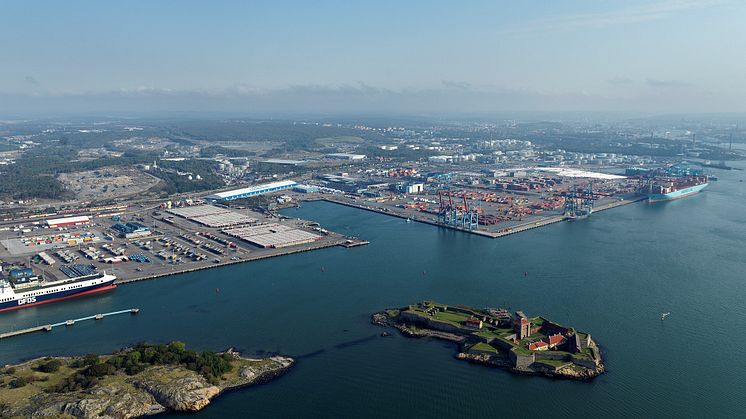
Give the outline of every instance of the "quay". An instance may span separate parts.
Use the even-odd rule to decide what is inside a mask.
[[[564,221],[566,217],[562,215],[557,215],[548,217],[507,228],[496,232],[492,232],[483,230],[472,230],[441,224],[431,220],[421,218],[416,216],[401,214],[387,209],[389,208],[378,208],[350,202],[344,200],[328,197],[324,197],[319,200],[382,214],[427,224],[491,238],[498,238]],[[616,201],[599,206],[594,209],[594,213],[642,201],[647,200],[646,196],[634,197],[636,198]]]
[[[399,214],[395,212],[387,211],[377,208],[349,202],[328,197],[324,197],[316,200],[318,200],[346,206],[354,208],[391,216],[403,219],[410,219],[410,220],[445,228],[449,228],[454,230],[466,232],[473,234],[494,238],[493,234],[485,231],[477,230],[469,230],[457,228],[456,227],[443,225],[431,220]]]
[[[0,339],[3,339],[26,334],[42,331],[50,332],[54,327],[65,326],[71,326],[78,322],[88,320],[102,320],[104,317],[128,313],[134,315],[139,313],[139,308],[132,308],[129,309],[106,313],[101,313],[77,319],[72,319],[57,323],[27,328],[9,332],[1,333],[0,335]]]

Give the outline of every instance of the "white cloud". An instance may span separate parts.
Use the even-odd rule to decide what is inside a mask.
[[[522,33],[547,31],[574,30],[588,28],[598,28],[616,25],[630,24],[667,18],[682,12],[693,10],[725,5],[731,3],[731,0],[665,0],[644,4],[625,7],[610,11],[556,16],[548,18],[537,19],[506,27],[504,33]]]

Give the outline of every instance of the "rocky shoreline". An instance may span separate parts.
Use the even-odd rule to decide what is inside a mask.
[[[55,357],[39,358],[16,365],[5,365],[0,376],[0,417],[71,417],[135,418],[169,412],[195,412],[203,409],[216,397],[228,391],[273,380],[287,371],[295,362],[292,358],[280,356],[259,359],[245,358],[235,351],[230,350],[217,354],[231,364],[231,369],[217,380],[208,380],[205,376],[182,365],[151,365],[132,375],[121,371],[96,379],[95,383],[86,388],[69,391],[59,391],[59,382],[75,377],[79,378],[84,372],[79,367],[82,357]],[[49,372],[48,365],[56,365],[57,370]],[[110,358],[106,359],[97,365],[104,365]]]
[[[457,359],[481,365],[504,369],[516,374],[539,376],[558,379],[567,379],[585,381],[591,380],[605,372],[605,367],[599,355],[595,363],[579,365],[570,358],[564,359],[547,357],[543,359],[536,359],[534,353],[530,353],[531,362],[521,362],[516,360],[516,355],[506,351],[497,351],[493,353],[486,353],[479,351],[473,351],[475,341],[473,335],[468,333],[461,333],[455,328],[438,328],[436,323],[424,321],[416,322],[405,320],[400,315],[404,308],[386,310],[372,314],[371,319],[372,323],[379,326],[396,328],[404,336],[414,338],[432,338],[449,341],[458,345]],[[589,339],[593,348],[594,353],[599,353],[595,342]],[[546,352],[537,354],[546,357]],[[526,358],[526,354],[521,354],[520,358]]]

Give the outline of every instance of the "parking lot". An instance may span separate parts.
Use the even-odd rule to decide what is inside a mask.
[[[89,225],[72,226],[59,229],[46,228],[40,224],[26,232],[6,224],[0,232],[0,259],[5,264],[30,266],[38,276],[51,280],[104,271],[116,275],[120,281],[127,281],[279,255],[340,244],[345,241],[345,237],[319,228],[306,221],[273,217],[244,210],[239,212],[209,205],[168,209],[146,208],[114,220],[110,218],[94,218]],[[137,223],[150,229],[146,235],[140,234],[135,238],[123,238],[111,227],[118,223]]]

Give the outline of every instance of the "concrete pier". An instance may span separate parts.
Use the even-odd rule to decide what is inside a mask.
[[[101,313],[77,319],[72,319],[57,323],[22,329],[15,331],[0,333],[0,339],[8,338],[21,335],[42,331],[51,331],[53,327],[64,326],[72,326],[77,322],[94,319],[95,320],[100,320],[108,316],[123,314],[139,314],[139,308],[132,308],[129,309],[106,313]]]

